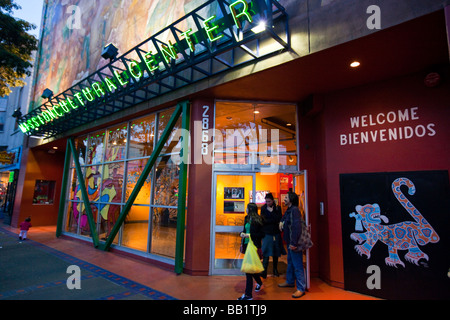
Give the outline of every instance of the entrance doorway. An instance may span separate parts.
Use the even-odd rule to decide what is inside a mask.
[[[290,190],[297,193],[302,204],[305,221],[309,226],[307,196],[307,171],[292,173],[280,173],[268,175],[252,172],[215,172],[213,179],[212,224],[210,274],[235,275],[241,274],[240,270],[243,257],[239,250],[241,241],[240,234],[243,230],[247,204],[251,202],[256,203],[259,209],[265,204],[265,196],[269,191],[273,194],[276,203],[281,206],[283,214],[286,210],[283,199]],[[309,252],[307,251],[304,258],[306,273],[307,287],[309,287]]]

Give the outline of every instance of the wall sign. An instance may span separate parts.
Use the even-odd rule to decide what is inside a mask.
[[[421,171],[415,172],[340,174],[342,235],[343,247],[345,289],[388,299],[450,299],[450,279],[447,275],[450,264],[450,256],[448,252],[450,244],[450,192],[448,171]],[[378,280],[373,283],[370,278],[373,270],[377,270]]]
[[[420,121],[420,107],[413,107],[404,109],[394,110],[387,113],[368,114],[355,116],[349,118],[350,128],[351,131],[340,135],[340,146],[364,144],[380,142],[384,142],[405,140],[417,138],[432,137],[436,135],[436,125],[433,123],[425,123]]]

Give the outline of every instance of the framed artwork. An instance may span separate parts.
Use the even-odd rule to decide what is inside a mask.
[[[224,201],[224,213],[227,214],[241,214],[245,213],[245,202],[243,201]]]
[[[239,199],[244,200],[244,196],[245,188],[233,187],[224,187],[224,199]]]

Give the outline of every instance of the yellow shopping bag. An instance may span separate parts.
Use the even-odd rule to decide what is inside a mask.
[[[257,248],[249,237],[249,242],[246,249],[241,268],[241,271],[245,273],[254,274],[260,273],[264,271],[264,268],[257,252]]]

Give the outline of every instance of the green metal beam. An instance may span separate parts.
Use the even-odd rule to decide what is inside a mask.
[[[189,102],[182,102],[182,125],[183,133],[181,142],[182,146],[180,152],[180,163],[178,197],[177,226],[176,242],[175,261],[175,272],[180,275],[183,271],[184,244],[185,228],[185,212],[186,206],[187,184],[187,173],[188,167],[187,167],[189,156],[189,138],[190,116]]]
[[[67,190],[67,183],[69,174],[70,164],[70,158],[71,154],[69,146],[67,142],[65,157],[63,176],[62,180],[61,191],[59,207],[57,225],[56,233],[56,237],[60,237],[62,233],[62,225],[64,217],[64,212],[66,200]]]
[[[131,194],[123,208],[112,230],[105,243],[101,245],[100,249],[107,251],[110,247],[119,230],[130,210],[146,179],[155,163],[158,157],[170,135],[183,109],[182,104],[178,104],[173,114],[161,136],[158,142],[136,184]]]
[[[76,151],[74,143],[73,138],[68,138],[68,144],[71,150],[73,157],[76,171],[79,182],[80,189],[85,208],[93,242],[95,247],[99,247],[99,241],[98,236],[96,230],[96,225],[93,216],[90,204],[86,187],[85,182],[81,168],[78,157],[76,155]]]

